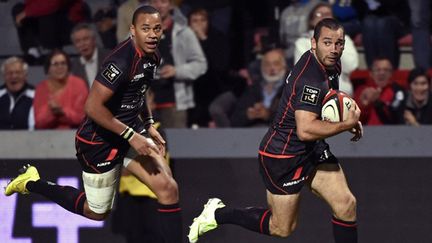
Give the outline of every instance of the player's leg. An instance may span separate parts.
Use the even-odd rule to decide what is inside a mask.
[[[311,188],[313,192],[327,202],[333,211],[333,218],[332,218],[334,238],[336,243],[357,243],[356,204],[356,200],[349,188],[343,171],[338,163],[326,163],[318,166],[316,172],[312,178],[311,183]]]
[[[161,229],[167,243],[177,243],[182,242],[182,228],[181,209],[179,205],[179,196],[177,184],[173,177],[170,169],[163,156],[155,155],[151,157],[147,156],[133,156],[134,152],[130,151],[126,157],[125,160],[124,166],[142,182],[148,186],[156,195],[158,199],[158,211],[160,219]]]
[[[104,219],[104,215],[100,215],[92,214],[92,211],[88,207],[86,200],[86,195],[84,192],[70,186],[61,186],[52,182],[41,180],[36,167],[28,165],[20,169],[20,174],[9,183],[6,188],[5,193],[8,196],[14,193],[26,194],[33,193],[37,193],[44,196],[69,211],[87,217],[91,219],[100,220]]]
[[[299,156],[291,159],[279,159],[262,156],[259,156],[260,171],[267,189],[267,199],[269,208],[248,207],[246,208],[234,208],[224,205],[220,199],[214,198],[208,201],[200,215],[195,218],[190,228],[188,237],[190,242],[197,242],[199,237],[205,233],[216,228],[220,224],[234,224],[259,233],[281,237],[287,237],[292,233],[296,226],[298,211],[298,207],[300,195],[300,191],[308,175],[312,171],[303,166],[297,167],[297,165],[303,165],[306,157]]]

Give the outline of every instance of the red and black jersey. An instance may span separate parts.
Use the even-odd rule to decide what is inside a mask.
[[[298,138],[296,129],[295,110],[304,110],[309,111],[321,116],[322,100],[330,88],[338,89],[338,80],[341,70],[340,62],[338,62],[334,70],[326,70],[318,61],[311,51],[306,51],[296,64],[286,79],[278,110],[270,128],[262,140],[259,149],[259,153],[266,156],[278,158],[287,158],[304,153],[309,150],[314,148],[317,142],[303,142]]]
[[[158,52],[150,56],[145,55],[142,51],[136,48],[134,42],[130,38],[117,45],[114,49],[105,59],[97,74],[95,80],[113,91],[113,95],[105,105],[116,118],[139,133],[143,128],[143,122],[137,117],[142,113],[145,106],[145,93],[150,86],[154,78],[154,74],[160,61]],[[111,142],[118,141],[124,142],[119,135],[112,132],[100,126],[87,117],[81,125],[77,132],[77,136],[88,141],[97,142],[107,140]]]

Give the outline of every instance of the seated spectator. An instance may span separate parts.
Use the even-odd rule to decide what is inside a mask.
[[[189,126],[195,124],[201,127],[207,127],[210,120],[210,116],[208,112],[208,107],[210,103],[225,87],[224,81],[226,80],[229,58],[229,48],[226,36],[221,32],[217,30],[210,24],[207,10],[200,8],[191,11],[188,19],[190,28],[193,30],[198,39],[208,63],[208,68],[205,74],[199,77],[193,84],[195,107],[188,111],[188,122]]]
[[[283,51],[282,49],[270,49],[265,51],[261,63],[261,69],[262,77],[260,81],[248,87],[244,93],[238,98],[229,103],[224,99],[218,99],[212,104],[210,112],[214,117],[217,127],[227,126],[238,127],[267,126],[271,121],[276,110],[281,93],[284,81],[287,74],[287,66]],[[217,122],[221,119],[217,116],[229,117],[229,124],[221,124]],[[218,113],[218,107],[220,107],[219,111],[224,111],[228,113]],[[220,96],[223,97],[227,97],[226,92]]]
[[[47,58],[44,68],[47,78],[37,85],[34,100],[34,106],[36,129],[69,129],[78,127],[85,115],[84,110],[84,106],[88,93],[88,89],[84,80],[76,76],[69,74],[70,68],[70,60],[65,52],[58,50],[54,50]]]
[[[397,124],[402,124],[403,120],[402,113],[405,96],[404,89],[395,82],[391,80],[393,72],[393,66],[388,58],[381,57],[374,60],[370,73],[370,80],[365,84],[357,88],[355,92],[355,99],[362,112],[360,119],[363,124],[370,125]]]
[[[109,54],[109,51],[105,49],[97,47],[96,38],[96,33],[89,24],[82,23],[75,26],[72,31],[71,36],[71,40],[79,54],[79,58],[72,60],[71,72],[75,75],[87,81],[88,87],[92,87],[91,86],[94,80],[99,67],[103,62],[104,58]]]
[[[405,102],[404,118],[406,123],[413,126],[419,126],[422,124],[432,124],[432,94],[430,88],[431,84],[431,80],[428,74],[425,69],[419,68],[414,68],[410,73],[408,77],[409,86],[410,90],[408,92],[407,98]]]
[[[334,18],[333,14],[332,9],[330,4],[324,2],[316,5],[309,14],[308,21],[309,30],[305,33],[299,38],[295,41],[294,62],[297,62],[304,53],[311,48],[311,39],[313,35],[313,30],[316,24],[321,20],[325,18]],[[345,41],[344,50],[343,54],[341,58],[342,70],[341,76],[339,78],[339,89],[351,95],[353,94],[353,86],[349,77],[350,77],[351,72],[355,70],[359,64],[359,58],[357,50],[352,40],[349,35],[345,34]]]
[[[111,50],[117,45],[116,30],[117,29],[116,24],[116,15],[115,11],[111,8],[102,8],[104,9],[100,9],[94,14],[93,21],[96,25],[97,30],[103,44],[103,47],[109,50]]]
[[[370,69],[375,58],[380,57],[385,57],[390,60],[394,68],[399,68],[400,50],[399,51],[398,39],[407,33],[409,28],[409,7],[406,0],[360,0],[358,1],[353,1],[353,5],[359,14],[362,24],[362,42],[364,47],[366,62],[369,69]]]
[[[0,86],[0,129],[13,129],[34,130],[34,116],[33,109],[34,87],[27,83],[28,64],[20,58],[16,57],[11,57],[2,62],[1,70],[4,80],[4,85]]]
[[[47,1],[45,0],[27,0],[22,3],[17,3],[12,10],[12,14],[17,30],[19,42],[25,58],[32,63],[38,64],[44,49],[51,50],[56,49],[60,49],[65,45],[70,44],[69,36],[71,29],[75,24],[89,19],[90,15],[88,5],[81,0],[72,1],[54,0]]]

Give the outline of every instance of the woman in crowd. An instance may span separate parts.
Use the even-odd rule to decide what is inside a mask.
[[[59,50],[54,50],[47,58],[44,68],[47,78],[39,83],[37,86],[34,100],[35,122],[36,129],[69,129],[78,127],[84,116],[84,104],[88,94],[88,89],[84,80],[69,73],[70,69],[70,60],[67,54]]]

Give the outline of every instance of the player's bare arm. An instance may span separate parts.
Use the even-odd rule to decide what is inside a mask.
[[[92,86],[87,100],[85,106],[85,111],[88,116],[95,122],[99,125],[117,134],[121,134],[127,127],[126,125],[113,116],[113,114],[106,108],[105,103],[112,97],[113,93],[110,89],[106,87],[102,84],[96,81],[95,81]],[[160,153],[159,149],[154,145],[148,142],[145,137],[139,134],[140,133],[135,133],[129,141],[130,145],[141,155],[148,155],[152,153]]]
[[[315,113],[309,111],[301,110],[295,110],[295,117],[297,128],[297,133],[299,137],[302,141],[313,141],[327,138],[348,130],[358,126],[358,122],[360,117],[360,110],[356,104],[353,104],[349,110],[349,114],[347,120],[340,122],[332,122],[324,121]],[[362,128],[357,130],[362,133]]]

